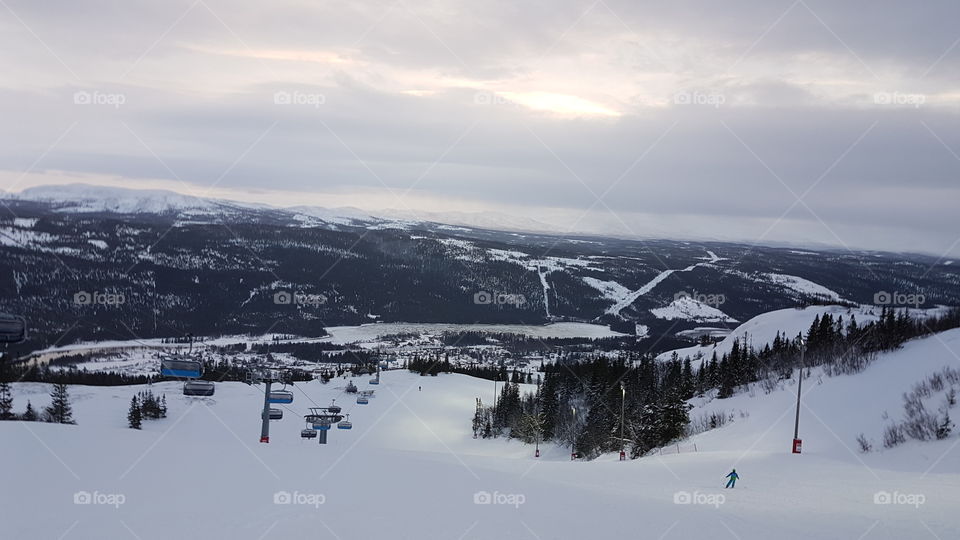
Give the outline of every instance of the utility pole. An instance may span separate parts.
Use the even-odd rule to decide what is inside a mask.
[[[792,450],[792,453],[797,454],[801,454],[802,441],[799,437],[799,421],[801,400],[803,373],[805,361],[805,343],[801,334],[800,339],[800,364],[798,378],[797,398],[795,422],[795,427]]]
[[[534,422],[536,434],[535,435],[535,442],[536,446],[535,451],[535,458],[539,458],[540,456],[539,444],[541,436],[542,427],[542,423],[538,404],[534,411]]]
[[[621,461],[625,461],[625,445],[624,428],[625,406],[625,385],[621,382],[622,397],[621,416],[621,428],[620,433],[621,447],[619,456]]]
[[[262,413],[262,422],[260,442],[263,443],[269,443],[269,413],[270,405],[269,401],[271,390],[272,380],[268,378],[269,379],[265,379],[265,384],[264,401]]]
[[[576,429],[576,411],[575,407],[571,407],[573,418],[573,433],[571,451],[571,460],[576,460],[576,452],[575,450],[577,434]]]

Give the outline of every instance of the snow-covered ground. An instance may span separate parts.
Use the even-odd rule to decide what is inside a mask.
[[[601,338],[625,335],[611,330],[606,325],[571,322],[558,322],[541,325],[511,324],[406,323],[373,323],[351,326],[334,326],[326,328],[327,336],[316,338],[282,336],[275,334],[252,336],[235,335],[212,338],[203,338],[202,342],[194,343],[195,349],[213,345],[222,346],[243,343],[310,342],[327,341],[341,345],[357,343],[376,343],[379,337],[401,334],[441,335],[445,332],[509,333],[539,338]],[[184,349],[190,346],[186,343],[165,343],[159,338],[130,340],[114,340],[94,342],[82,342],[38,350],[33,354],[55,356],[70,353],[93,352],[105,352],[115,349]]]
[[[332,343],[339,344],[361,343],[374,341],[381,336],[412,333],[437,335],[447,332],[465,332],[510,333],[540,338],[572,338],[576,337],[595,338],[618,336],[623,334],[612,331],[604,325],[570,322],[560,322],[543,325],[497,324],[412,323],[374,323],[357,326],[335,326],[326,328]]]
[[[154,385],[154,390],[166,393],[170,409],[168,419],[145,422],[143,431],[125,429],[126,406],[138,387],[71,387],[77,426],[0,422],[0,459],[7,463],[1,500],[3,538],[68,538],[209,539],[311,538],[352,539],[401,538],[614,538],[851,539],[957,538],[960,532],[956,509],[960,501],[960,439],[904,445],[895,449],[858,454],[854,440],[859,432],[877,441],[887,412],[894,421],[901,415],[900,394],[933,370],[958,363],[960,329],[907,344],[902,350],[882,356],[859,375],[828,378],[815,374],[805,381],[801,429],[805,453],[790,455],[795,387],[791,381],[768,395],[759,390],[702,404],[690,413],[695,417],[706,411],[734,411],[734,422],[691,439],[699,451],[651,457],[621,463],[612,455],[590,462],[569,462],[567,449],[547,445],[539,461],[528,447],[512,441],[472,439],[469,428],[475,398],[493,395],[492,383],[460,375],[421,377],[401,371],[385,372],[370,405],[357,405],[342,392],[345,380],[298,385],[283,420],[271,423],[271,444],[258,444],[261,390],[238,383],[219,384],[214,398],[182,398],[177,382]],[[353,431],[332,430],[327,446],[300,439],[301,417],[309,407],[335,398],[351,416]],[[15,407],[20,410],[29,398],[36,408],[48,402],[46,384],[15,384]],[[724,475],[734,466],[742,478],[734,490],[722,490]],[[361,377],[359,387],[373,388]]]
[[[681,296],[673,301],[668,305],[662,308],[656,308],[649,311],[658,318],[669,320],[679,319],[700,322],[736,322],[736,320],[717,308],[709,305],[694,298],[689,296]]]
[[[681,269],[672,269],[664,270],[640,288],[625,295],[612,305],[605,310],[607,314],[617,315],[639,298],[645,295],[654,289],[658,285],[674,273],[681,272],[689,272],[699,267],[708,265],[725,259],[718,256],[711,251],[707,251],[707,257],[702,258],[707,262],[693,264]]]
[[[804,296],[814,296],[828,299],[834,301],[841,301],[842,297],[834,291],[821,285],[806,279],[796,276],[782,274],[768,273],[763,275],[773,283],[787,288]]]

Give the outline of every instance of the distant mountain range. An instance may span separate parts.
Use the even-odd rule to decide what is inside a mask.
[[[58,212],[140,214],[177,214],[187,216],[206,216],[210,217],[256,211],[287,213],[306,222],[316,221],[333,224],[361,224],[422,222],[502,230],[533,232],[550,232],[554,227],[534,220],[492,212],[424,212],[394,209],[371,212],[351,207],[329,208],[306,206],[278,208],[265,205],[218,199],[197,197],[164,190],[140,190],[82,184],[29,187],[18,194],[6,194],[0,190],[0,198],[48,203]]]
[[[960,305],[960,266],[926,256],[885,253],[821,251],[715,242],[568,237],[505,229],[524,228],[523,222],[498,222],[495,215],[477,215],[470,219],[485,226],[468,226],[447,214],[374,216],[356,209],[285,208],[192,197],[165,191],[139,191],[77,185],[35,187],[18,194],[2,194],[5,210],[0,217],[0,310],[26,315],[33,331],[28,349],[80,340],[268,332],[319,335],[325,326],[381,321],[430,322],[537,323],[560,320],[595,322],[638,331],[650,350],[665,350],[690,343],[677,333],[703,326],[730,327],[766,311],[813,303],[877,303],[902,306]]]

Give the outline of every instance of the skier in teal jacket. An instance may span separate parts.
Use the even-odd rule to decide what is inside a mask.
[[[735,469],[733,469],[731,473],[730,473],[725,477],[729,478],[725,488],[734,488],[736,481],[739,477]]]

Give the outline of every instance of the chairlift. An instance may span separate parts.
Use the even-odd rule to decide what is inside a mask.
[[[161,376],[168,377],[195,379],[200,378],[202,374],[202,365],[200,361],[183,358],[169,356],[161,359]]]
[[[215,385],[213,381],[197,380],[185,381],[183,388],[183,396],[213,396],[215,392]]]
[[[286,390],[274,390],[269,393],[268,399],[268,403],[279,404],[288,404],[293,403],[294,399],[293,392]]]
[[[329,407],[325,408],[330,412],[336,414],[341,412],[342,408],[334,403],[332,403]]]
[[[356,393],[358,392],[358,388],[354,385],[352,381],[350,381],[346,387],[345,390],[346,393]]]
[[[301,431],[301,437],[305,439],[309,439],[316,438],[318,433],[316,429],[310,428],[306,428]]]
[[[365,396],[358,396],[356,403],[361,405],[365,405],[369,403],[369,399]]]
[[[279,420],[283,418],[283,410],[276,408],[269,408],[269,420]]]
[[[340,429],[347,430],[352,429],[352,424],[349,420],[349,416],[347,414],[347,418],[343,420],[338,423],[337,428]]]
[[[18,343],[26,340],[26,324],[24,319],[20,316],[4,313],[0,313],[0,343]]]

